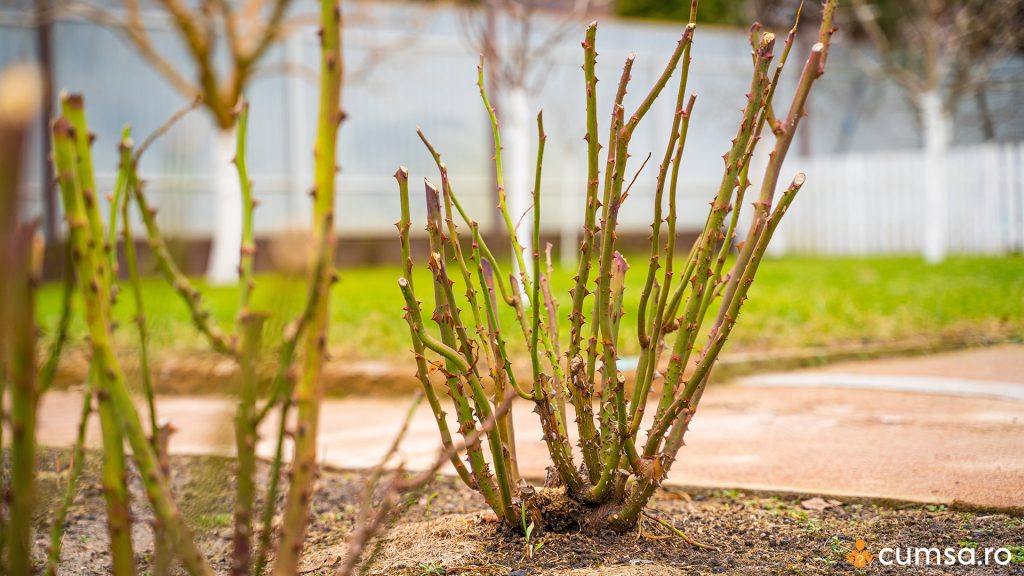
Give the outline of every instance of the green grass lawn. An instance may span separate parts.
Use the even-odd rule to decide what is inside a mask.
[[[727,351],[787,349],[836,344],[889,343],[957,337],[1021,338],[1024,334],[1024,259],[1017,257],[993,258],[953,258],[941,265],[930,266],[915,258],[826,259],[788,257],[763,262]],[[407,328],[402,318],[401,296],[396,281],[401,272],[397,266],[340,270],[341,281],[333,291],[331,345],[338,356],[386,360],[409,349]],[[154,348],[159,352],[205,350],[206,344],[190,324],[185,308],[175,292],[160,279],[152,276],[143,283]],[[265,275],[258,278],[254,306],[272,313],[267,338],[269,346],[279,340],[284,324],[297,314],[306,295],[301,282],[281,276]],[[646,257],[635,255],[628,258],[633,268],[627,275],[626,312],[620,346],[623,354],[635,354],[635,311],[646,272]],[[216,320],[230,329],[238,296],[236,287],[201,287]],[[47,284],[39,295],[39,318],[45,332],[55,325],[59,314],[60,284]],[[116,335],[119,345],[134,345],[134,330],[128,329],[133,307],[129,291],[123,287],[115,315],[121,326]],[[567,334],[568,293],[574,271],[562,269],[552,285],[561,304],[562,336]],[[428,273],[422,268],[415,280],[421,301],[432,301]],[[72,329],[80,344],[85,327],[77,317]],[[514,327],[514,315],[503,307],[503,326]],[[513,339],[515,352],[524,350],[521,344]]]

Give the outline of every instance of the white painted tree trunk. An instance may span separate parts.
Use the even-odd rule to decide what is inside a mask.
[[[228,284],[237,281],[242,229],[242,201],[237,172],[233,162],[236,143],[236,132],[234,128],[220,130],[214,134],[212,165],[213,223],[211,236],[212,242],[205,279],[210,283],[216,285]]]
[[[925,155],[923,182],[925,189],[925,204],[924,208],[925,228],[924,259],[930,263],[939,263],[945,259],[948,251],[949,216],[947,182],[946,184],[945,160],[951,143],[952,117],[944,108],[939,90],[932,90],[922,94],[919,99],[922,119]]]
[[[506,150],[504,175],[509,212],[514,225],[518,225],[517,235],[524,250],[524,255],[528,269],[525,273],[529,276],[533,252],[533,219],[530,211],[534,171],[530,168],[534,165],[529,155],[531,135],[529,118],[530,114],[529,100],[524,88],[511,85],[505,95],[507,110],[505,118],[503,134]],[[515,272],[519,273],[518,266],[514,265]]]

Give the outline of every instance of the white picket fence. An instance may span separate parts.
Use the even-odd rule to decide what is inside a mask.
[[[922,253],[925,241],[923,155],[920,151],[887,152],[794,158],[787,161],[787,167],[805,172],[808,180],[773,240],[775,254],[865,255]],[[945,229],[948,252],[1004,254],[1024,251],[1024,142],[1008,144],[992,144],[955,148],[948,153],[944,166],[949,203],[949,218]]]

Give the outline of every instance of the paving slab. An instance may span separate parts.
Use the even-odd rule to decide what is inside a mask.
[[[885,498],[999,508],[1024,509],[1024,371],[1015,371],[1024,353],[1022,345],[903,360],[882,360],[789,374],[795,384],[787,386],[782,375],[771,385],[752,383],[711,387],[706,393],[668,483],[706,487],[741,488]],[[355,468],[373,466],[381,458],[409,405],[404,399],[349,398],[324,401],[319,440],[321,461],[334,467]],[[173,453],[232,455],[231,398],[204,396],[172,396],[159,399],[160,414],[178,429],[171,443]],[[80,392],[49,392],[40,409],[40,442],[45,445],[67,445],[72,442],[81,399]],[[536,416],[524,401],[514,409],[519,462],[524,476],[542,479],[548,459]],[[422,468],[435,459],[438,446],[436,427],[427,407],[419,407],[400,451],[409,468]],[[908,387],[884,382],[930,381],[958,381],[956,392],[933,386]],[[264,456],[272,455],[274,422],[267,421],[257,451]],[[870,378],[871,386],[842,385],[835,374]],[[99,447],[101,438],[95,422],[89,433],[89,445]]]
[[[1024,344],[1004,344],[994,346],[969,349],[930,355],[836,363],[823,368],[802,370],[798,373],[816,374],[837,373],[884,376],[933,377],[986,382],[1012,382],[1024,385]]]

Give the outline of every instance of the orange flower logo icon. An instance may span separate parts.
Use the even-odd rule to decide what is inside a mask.
[[[858,538],[855,544],[856,550],[849,552],[846,556],[847,560],[854,566],[857,568],[864,568],[873,562],[876,556],[866,549],[866,544],[863,539]]]

